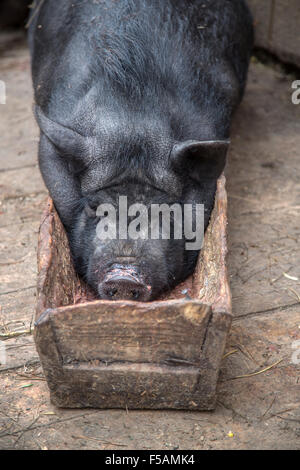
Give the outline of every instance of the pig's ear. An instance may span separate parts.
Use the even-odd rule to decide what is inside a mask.
[[[47,117],[45,115],[39,106],[36,105],[34,109],[36,120],[41,130],[54,145],[61,151],[63,155],[67,155],[75,157],[80,157],[87,148],[87,143],[85,137],[70,129],[64,126],[53,121]]]
[[[200,141],[188,140],[181,143],[175,144],[171,152],[170,157],[172,166],[180,171],[188,171],[191,177],[197,180],[205,179],[218,178],[224,169],[226,161],[226,155],[230,140],[218,140]]]

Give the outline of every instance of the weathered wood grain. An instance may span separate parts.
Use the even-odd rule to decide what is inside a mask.
[[[212,213],[210,222],[205,235],[204,246],[200,253],[193,279],[193,294],[195,298],[205,304],[211,305],[214,311],[231,313],[231,295],[227,275],[226,259],[227,251],[226,235],[227,217],[227,196],[225,188],[225,182],[222,177],[218,182],[214,211]]]
[[[199,302],[174,301],[166,302],[162,307],[161,302],[137,303],[119,301],[115,303],[107,300],[93,304],[80,304],[65,308],[62,312],[58,309],[52,311],[50,319],[62,359],[64,364],[75,361],[91,361],[99,359],[104,363],[125,361],[129,362],[170,363],[174,362],[196,364],[200,356],[208,323],[211,315],[211,309]]]
[[[299,0],[248,0],[249,6],[253,14],[255,30],[255,42],[256,46],[261,47],[276,55],[281,61],[293,64],[299,67],[300,63],[300,7]]]

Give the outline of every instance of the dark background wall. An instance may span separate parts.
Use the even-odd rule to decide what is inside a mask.
[[[263,48],[275,55],[284,62],[293,64],[300,67],[300,0],[247,0],[253,14],[256,36],[256,46]]]
[[[29,13],[29,4],[32,3],[27,0],[0,0],[0,28],[24,27],[27,18]]]

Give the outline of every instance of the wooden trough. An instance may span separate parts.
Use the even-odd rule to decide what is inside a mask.
[[[214,209],[194,275],[161,300],[150,302],[92,300],[93,296],[86,286],[78,279],[72,264],[66,234],[50,198],[40,228],[38,254],[38,297],[35,328],[35,341],[50,391],[52,404],[62,407],[80,407],[146,409],[170,408],[179,409],[208,410],[215,408],[217,381],[227,335],[231,324],[231,300],[225,264],[226,251],[226,219],[227,203],[224,175],[219,179]]]

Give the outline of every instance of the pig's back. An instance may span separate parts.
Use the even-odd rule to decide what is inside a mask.
[[[66,114],[73,112],[78,105],[78,98],[90,95],[84,102],[84,106],[107,106],[115,101],[133,109],[141,106],[163,108],[170,106],[179,109],[192,103],[194,107],[209,106],[208,100],[223,100],[233,107],[237,104],[245,84],[252,32],[251,17],[243,0],[199,0],[195,1],[177,0],[116,0],[77,2],[70,0],[59,2],[55,0],[46,0],[32,19],[29,38],[32,55],[33,78],[37,102],[54,116],[58,106],[64,106]]]

